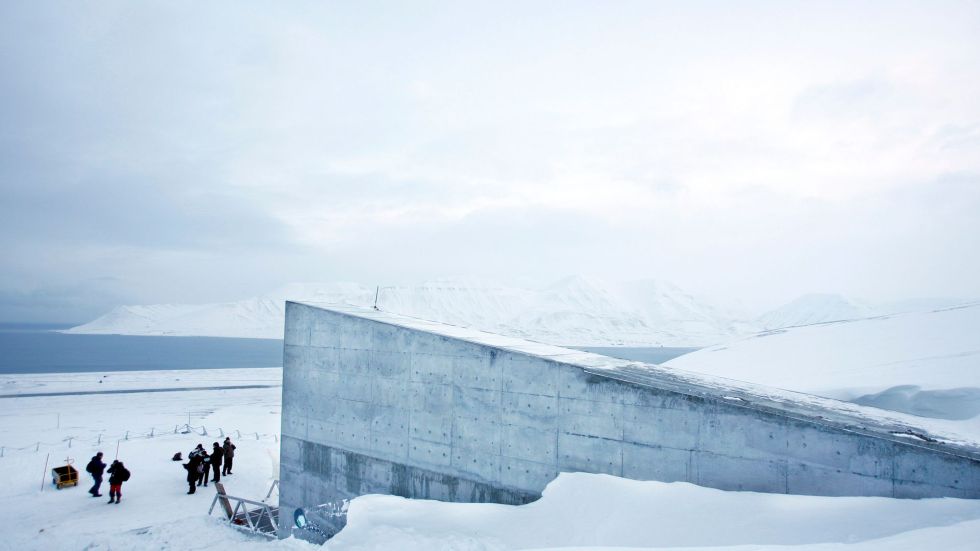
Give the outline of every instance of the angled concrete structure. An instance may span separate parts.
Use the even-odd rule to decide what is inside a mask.
[[[910,498],[944,496],[980,498],[980,448],[974,443],[957,443],[917,428],[912,417],[816,397],[556,347],[370,310],[343,306],[287,303],[284,357],[280,501],[283,518],[281,536],[289,535],[291,511],[300,507],[319,512],[314,518],[328,534],[343,526],[342,500],[370,492],[451,501],[487,501],[516,504],[531,502],[561,470],[607,473],[634,479],[688,482],[721,489],[820,495],[868,495]]]

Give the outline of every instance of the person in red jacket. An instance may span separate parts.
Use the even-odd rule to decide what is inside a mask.
[[[122,483],[129,480],[131,474],[129,470],[125,468],[123,462],[117,460],[106,470],[110,475],[109,481],[110,487],[110,499],[107,503],[119,503],[121,498],[121,487]]]

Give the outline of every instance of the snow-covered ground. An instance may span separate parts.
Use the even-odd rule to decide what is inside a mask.
[[[223,479],[230,494],[262,499],[277,473],[280,388],[274,388],[0,398],[0,443],[5,447],[0,463],[0,516],[8,521],[2,549],[208,549],[230,547],[249,549],[314,549],[312,545],[294,539],[271,542],[242,534],[206,514],[213,497],[212,486],[187,496],[183,469],[169,458],[177,451],[187,452],[199,442],[210,445],[221,431],[232,436],[238,446],[234,474]],[[325,547],[334,551],[577,549],[791,549],[796,551],[974,549],[980,536],[980,501],[951,499],[901,500],[882,498],[830,498],[717,491],[682,483],[641,482],[581,473],[562,475],[546,489],[543,499],[522,507],[487,504],[455,504],[366,495],[351,502],[348,527]],[[191,372],[151,372],[21,375],[3,378],[18,380],[9,391],[61,392],[67,389],[130,390],[173,387],[176,378],[190,386],[209,387],[221,382],[252,381],[275,384],[278,370],[198,370]],[[122,504],[112,505],[87,495],[87,477],[78,488],[54,490],[44,464],[50,453],[49,469],[71,456],[80,468],[100,448],[112,459],[119,444],[119,457],[134,474],[124,486]],[[196,433],[180,432],[189,417]]]
[[[0,375],[0,396],[47,393],[92,392],[147,389],[162,389],[171,388],[202,389],[226,386],[282,386],[282,367],[265,368],[168,370],[164,371],[125,371],[97,372]]]
[[[136,390],[174,386],[175,378],[190,387],[258,380],[271,385],[281,383],[280,369],[261,370],[201,370],[177,373],[164,371],[112,373],[15,375],[3,377],[4,393],[128,390],[132,393],[0,398],[0,443],[4,448],[0,464],[0,518],[6,519],[7,529],[0,549],[105,549],[188,548],[181,543],[165,544],[189,530],[196,532],[202,549],[216,537],[228,542],[249,543],[247,539],[206,519],[213,493],[213,485],[193,495],[187,495],[186,471],[170,458],[176,451],[186,454],[199,442],[209,447],[224,430],[238,445],[234,474],[225,479],[228,493],[262,499],[278,473],[278,442],[281,390],[278,386],[252,389],[141,393]],[[111,461],[118,447],[118,455],[133,475],[123,486],[122,504],[109,505],[108,497],[92,498],[86,493],[92,482],[84,472],[85,463],[100,449]],[[50,483],[50,469],[64,464],[69,457],[84,475],[79,487],[56,490]],[[187,422],[198,428],[191,434],[182,433]],[[109,487],[104,482],[102,492],[107,497]]]

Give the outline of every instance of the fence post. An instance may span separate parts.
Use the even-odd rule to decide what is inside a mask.
[[[237,437],[237,439],[241,439],[241,431],[236,429]]]
[[[45,465],[44,470],[42,474],[42,479],[41,484],[40,491],[43,492],[45,484],[45,481],[47,477],[47,470],[48,464],[50,457],[50,453],[48,453],[46,457]]]
[[[69,437],[68,442],[68,447],[71,448],[71,444],[72,444],[73,437]]]
[[[274,438],[275,442],[279,443],[277,442],[279,441],[278,439],[278,435],[276,434],[274,434]]]
[[[259,434],[256,432],[255,434],[256,440],[259,440]]]
[[[100,433],[99,432],[98,437],[97,445],[101,445],[101,439],[102,433]]]
[[[205,426],[202,426],[202,436],[207,436],[208,434]]]
[[[149,435],[149,438],[153,438],[154,434],[154,428],[151,427],[151,431]]]
[[[124,439],[127,440],[128,440],[129,432],[127,429]]]
[[[39,446],[40,442],[37,442],[36,446],[36,450],[34,451],[38,452],[39,450]]]
[[[224,437],[224,433],[222,428],[219,427],[219,437]]]

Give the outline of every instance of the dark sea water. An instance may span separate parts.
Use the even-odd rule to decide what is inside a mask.
[[[47,324],[0,324],[0,374],[34,373],[189,369],[277,367],[282,365],[282,341],[274,339],[249,339],[206,337],[176,337],[63,334],[52,330],[66,327]]]
[[[148,370],[277,367],[282,365],[282,341],[274,339],[257,339],[200,337],[93,335],[64,334],[56,331],[69,326],[46,324],[6,324],[0,324],[0,374]],[[670,347],[576,347],[578,349],[623,359],[653,363],[660,363],[697,349]]]
[[[626,360],[657,364],[663,363],[680,356],[698,350],[698,348],[676,347],[575,347],[576,349]]]

